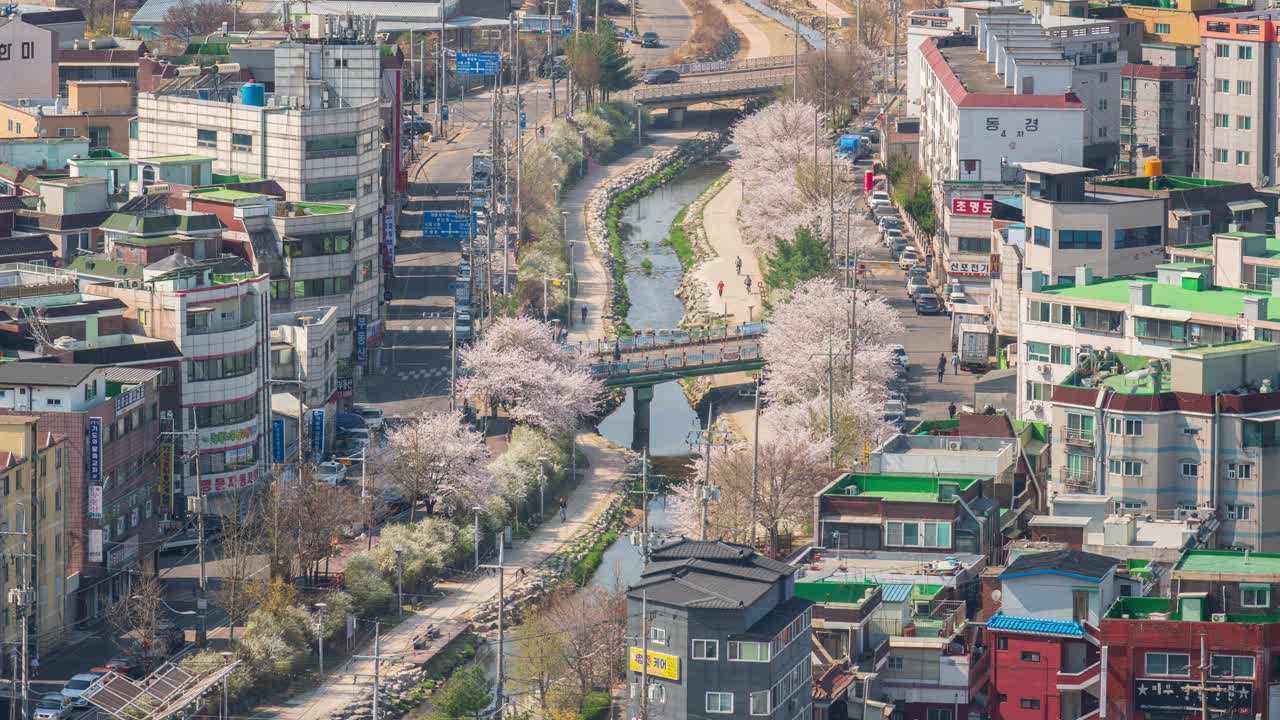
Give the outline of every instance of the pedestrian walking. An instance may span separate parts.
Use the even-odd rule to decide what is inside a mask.
[[[752,284],[752,278],[750,275],[746,275],[744,279],[745,284],[747,292],[750,293]]]
[[[722,279],[721,281],[718,281],[717,286],[719,296],[723,297],[723,293],[725,284]]]
[[[742,260],[740,256],[735,257],[735,268],[737,274],[741,274],[742,264]]]
[[[620,342],[615,342],[613,350],[613,358],[615,362],[620,361],[621,355]]]
[[[38,677],[39,675],[40,661],[38,655],[34,655],[31,659],[29,664],[32,677]]]
[[[942,384],[944,377],[947,364],[947,359],[945,354],[940,354],[936,367],[938,382]]]
[[[960,363],[960,359],[957,353],[953,352],[951,356],[951,364],[953,371],[953,375],[958,375],[958,370]]]
[[[562,523],[566,520],[567,502],[564,497],[559,497],[559,512]]]
[[[581,307],[581,320],[584,326],[587,320],[588,310],[587,305],[583,304]]]
[[[957,408],[953,400],[952,402],[949,403],[948,408],[949,418],[954,419],[957,411]]]

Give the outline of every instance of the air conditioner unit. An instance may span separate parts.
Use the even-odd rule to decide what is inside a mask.
[[[947,449],[950,451],[959,451],[961,448],[961,442],[959,441],[952,440],[947,442]]]
[[[1040,363],[1037,368],[1040,373],[1047,373],[1051,371],[1051,365],[1046,363]]]
[[[1218,623],[1223,623],[1227,622],[1227,615],[1224,613],[1212,613],[1211,616],[1211,622]]]
[[[1032,403],[1029,408],[1031,412],[1037,414],[1041,414],[1044,412],[1044,408],[1042,404],[1038,403]]]

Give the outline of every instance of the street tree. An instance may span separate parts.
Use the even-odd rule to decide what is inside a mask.
[[[389,525],[383,528],[379,543],[368,556],[385,576],[394,581],[399,571],[405,588],[416,589],[424,582],[442,574],[445,569],[463,559],[470,551],[474,542],[473,528],[455,524],[439,516],[425,518],[415,523]]]
[[[828,110],[831,115],[847,116],[848,107],[837,108],[852,98],[866,98],[873,92],[874,73],[877,68],[883,66],[882,59],[866,46],[843,38],[833,39],[828,50],[810,54],[799,70],[799,96]]]
[[[410,503],[410,522],[415,522],[418,501],[425,501],[427,515],[434,514],[438,501],[454,507],[468,507],[492,491],[492,481],[483,468],[489,454],[482,435],[465,422],[461,413],[456,411],[421,415],[387,433],[385,450],[371,460],[379,473],[401,490]]]
[[[185,45],[193,37],[212,33],[220,29],[224,23],[230,26],[235,18],[235,9],[233,4],[214,0],[180,0],[167,9],[161,23],[164,34]]]
[[[549,324],[528,318],[504,318],[495,322],[479,341],[460,353],[464,369],[459,389],[464,397],[478,398],[491,413],[503,406],[515,422],[531,425],[556,433],[567,432],[574,428],[579,418],[593,411],[602,388],[601,383],[592,377],[588,368],[557,344],[554,330]]]
[[[486,677],[482,668],[477,665],[472,665],[453,672],[443,686],[431,696],[431,707],[426,716],[429,720],[456,720],[477,714],[491,703],[492,685]]]
[[[169,650],[159,636],[164,614],[163,590],[158,579],[153,577],[146,577],[141,579],[136,579],[128,595],[123,596],[108,607],[106,614],[108,622],[114,631],[113,639],[122,650],[130,651],[136,648],[148,669],[165,656]]]
[[[261,506],[259,502],[252,502],[244,513],[239,512],[240,505],[238,491],[232,493],[232,511],[221,515],[219,550],[221,557],[215,562],[219,575],[214,585],[212,601],[224,610],[228,617],[230,641],[234,643],[236,626],[244,622],[254,607],[252,598],[247,591],[247,586],[256,570],[260,559],[259,554],[263,547],[263,532]]]

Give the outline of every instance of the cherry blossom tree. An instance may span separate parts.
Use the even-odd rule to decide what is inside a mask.
[[[555,331],[550,325],[530,318],[505,318],[497,321],[475,345],[461,352],[464,374],[458,387],[464,396],[477,398],[487,407],[504,406],[514,421],[554,432],[566,432],[575,427],[578,418],[593,411],[603,386],[575,356],[564,351],[555,341]]]
[[[411,502],[410,522],[415,521],[417,500],[426,500],[428,515],[433,514],[437,500],[458,506],[469,506],[489,495],[493,488],[493,481],[483,468],[488,459],[489,453],[482,436],[465,423],[460,412],[422,415],[388,432],[385,451],[372,459],[375,467],[398,487]]]
[[[824,457],[834,462],[835,468],[848,468],[861,462],[863,450],[877,447],[897,430],[883,419],[883,396],[864,386],[855,385],[850,387],[838,387],[830,405],[825,393],[795,403],[771,407],[763,421],[770,427],[787,428],[788,432],[807,439],[811,443],[824,445]]]

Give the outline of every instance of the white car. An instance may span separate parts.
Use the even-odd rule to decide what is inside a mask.
[[[901,241],[905,241],[905,237],[901,230],[896,228],[887,228],[884,233],[884,241],[886,245],[891,246],[896,242]]]
[[[59,692],[73,706],[79,708],[87,707],[90,703],[82,697],[85,690],[89,688],[101,675],[93,673],[81,673],[71,677]]]
[[[381,409],[360,405],[354,405],[351,412],[360,416],[364,419],[368,429],[375,432],[381,430],[384,424],[384,413]]]
[[[883,191],[876,191],[867,196],[867,203],[870,208],[874,208],[882,206],[888,206],[892,204],[889,194]]]
[[[34,712],[34,720],[63,720],[71,715],[72,711],[71,702],[60,693],[47,693],[40,698]]]
[[[920,260],[918,253],[912,248],[906,248],[899,258],[899,267],[905,271]]]
[[[928,292],[930,289],[930,285],[927,279],[923,277],[912,277],[908,282],[906,286],[907,294],[909,298],[914,298],[915,294],[922,291]]]
[[[889,347],[890,352],[894,359],[902,364],[903,367],[909,367],[909,356],[904,346],[900,344],[894,344]]]
[[[347,469],[344,464],[333,461],[319,463],[314,476],[316,480],[332,485],[338,485],[342,483],[346,476]]]
[[[953,306],[955,305],[968,303],[969,301],[967,294],[961,289],[954,289],[948,294],[947,299],[948,303]]]

